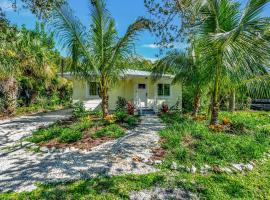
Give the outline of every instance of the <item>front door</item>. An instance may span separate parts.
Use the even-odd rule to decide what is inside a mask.
[[[138,95],[139,105],[142,109],[142,107],[147,107],[147,88],[146,84],[142,83],[141,83],[137,85],[137,89]]]

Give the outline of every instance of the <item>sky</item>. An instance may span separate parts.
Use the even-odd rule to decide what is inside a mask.
[[[107,0],[107,7],[110,12],[115,19],[116,23],[117,29],[120,35],[123,35],[127,29],[128,26],[133,22],[140,16],[146,17],[150,17],[144,5],[144,0]],[[24,24],[27,28],[31,29],[35,27],[35,24],[37,20],[31,13],[30,11],[24,9],[20,9],[22,6],[20,0],[17,0],[18,4],[18,11],[14,12],[12,8],[12,0],[0,0],[0,5],[6,14],[7,17],[11,23],[20,26]],[[159,52],[158,47],[154,45],[155,37],[148,32],[144,30],[137,38],[135,42],[136,49],[136,53],[146,58],[151,60],[155,60],[156,56]],[[89,0],[68,0],[71,7],[74,11],[76,15],[82,22],[87,28],[90,24],[89,9]],[[264,16],[270,16],[270,4],[268,4],[263,13]],[[243,4],[247,2],[247,0],[240,0]]]

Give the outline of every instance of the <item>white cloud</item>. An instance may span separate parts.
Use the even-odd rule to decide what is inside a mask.
[[[164,48],[168,47],[173,46],[173,49],[176,49],[186,47],[186,45],[182,43],[170,43],[166,46],[165,46],[154,44],[145,44],[140,47],[146,48],[157,49]]]
[[[147,48],[156,49],[160,48],[160,46],[155,44],[146,44],[142,45],[142,47]]]

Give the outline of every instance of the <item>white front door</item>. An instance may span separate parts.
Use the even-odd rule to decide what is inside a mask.
[[[139,83],[137,86],[137,91],[139,102],[139,107],[147,107],[147,85],[144,83]]]

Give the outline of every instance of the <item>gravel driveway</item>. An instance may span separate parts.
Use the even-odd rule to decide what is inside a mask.
[[[88,178],[100,175],[114,175],[130,173],[134,173],[139,174],[153,172],[156,170],[153,166],[148,165],[144,162],[138,162],[134,161],[134,157],[139,157],[148,160],[152,155],[151,149],[158,146],[159,137],[157,132],[165,127],[156,116],[143,116],[141,122],[134,130],[128,132],[126,136],[117,140],[111,141],[103,144],[95,148],[90,152],[84,152],[67,149],[60,153],[35,153],[27,150],[27,144],[23,145],[18,145],[18,140],[23,137],[30,135],[32,131],[43,125],[47,125],[71,115],[69,110],[65,110],[55,112],[36,115],[29,117],[24,117],[12,120],[0,121],[0,137],[1,135],[0,146],[1,150],[0,155],[0,191],[15,191],[19,192],[24,191],[30,191],[36,188],[35,184],[38,182],[44,183],[51,182],[58,182],[82,179],[83,178]]]

